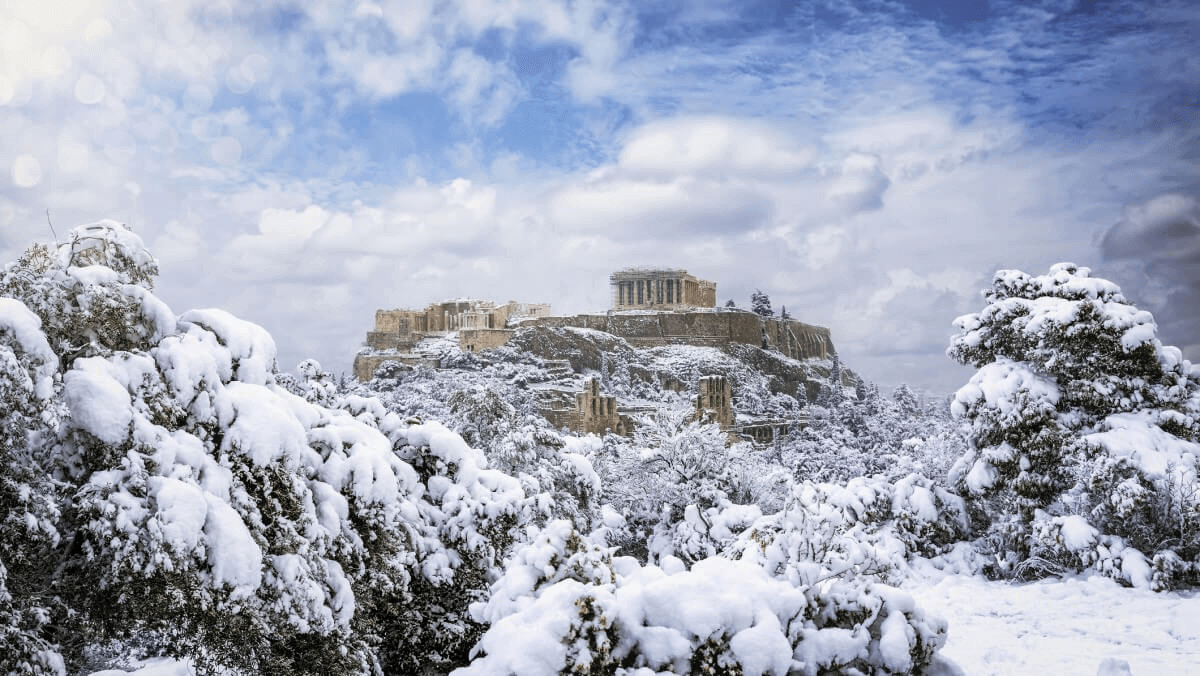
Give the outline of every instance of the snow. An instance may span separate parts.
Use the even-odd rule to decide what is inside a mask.
[[[1194,480],[1194,468],[1200,455],[1200,444],[1186,441],[1163,430],[1155,421],[1153,412],[1139,412],[1109,415],[1101,424],[1102,431],[1084,436],[1085,441],[1103,448],[1112,457],[1129,459],[1151,478],[1165,478],[1171,470],[1184,473],[1189,482]]]
[[[1026,364],[999,357],[993,362],[985,365],[974,374],[968,383],[956,392],[952,410],[956,416],[962,415],[963,411],[979,405],[981,401],[998,412],[1002,417],[1011,418],[1023,417],[1026,413],[1017,405],[1029,403],[1035,405],[1040,409],[1052,408],[1060,399],[1059,389],[1054,381],[1038,374]]]
[[[783,675],[788,673],[791,665],[792,649],[784,634],[778,618],[774,614],[761,611],[755,619],[755,624],[736,633],[730,640],[730,650],[737,657],[745,676],[759,676],[770,673]]]
[[[133,416],[132,401],[124,385],[112,376],[115,370],[106,359],[98,357],[77,359],[64,379],[64,396],[70,412],[70,423],[72,427],[86,431],[106,444],[118,445],[128,437]]]
[[[161,537],[176,551],[182,554],[191,553],[203,540],[203,530],[208,512],[208,506],[204,493],[198,486],[175,479],[164,477],[150,477],[148,482],[151,495],[154,496],[157,507],[155,518]]]
[[[218,421],[226,431],[220,451],[233,451],[246,456],[256,465],[265,465],[279,458],[286,458],[295,463],[298,459],[311,467],[320,464],[320,459],[309,446],[305,428],[278,395],[267,387],[239,382],[232,382],[217,392],[214,402]]]
[[[219,309],[199,309],[186,312],[179,317],[179,321],[200,326],[213,333],[229,353],[236,370],[232,375],[242,382],[264,385],[274,381],[272,375],[276,369],[276,348],[274,340],[266,330],[257,325]]]
[[[20,349],[37,360],[38,364],[32,377],[38,399],[47,399],[52,395],[53,375],[58,371],[58,358],[51,348],[41,329],[41,320],[20,301],[13,299],[0,297],[0,335],[7,333],[11,334]]]
[[[1060,674],[1088,676],[1099,673],[1127,673],[1122,671],[1102,671],[1101,667],[1114,670],[1124,661],[1136,676],[1195,673],[1200,660],[1200,592],[1153,592],[1143,589],[1131,589],[1103,576],[1050,579],[1024,585],[988,581],[980,577],[960,575],[934,575],[904,586],[920,606],[949,620],[949,637],[941,653],[972,676],[1024,674]]]
[[[211,401],[206,397],[200,401],[196,400],[206,389],[205,384],[211,385],[221,382],[228,382],[232,376],[232,365],[226,360],[223,364],[217,357],[224,350],[218,345],[213,334],[192,324],[183,334],[169,336],[162,340],[152,351],[161,372],[175,397],[189,405],[200,420],[206,420],[211,412]]]
[[[196,672],[188,662],[177,660],[170,658],[161,657],[146,660],[133,671],[126,671],[119,669],[108,669],[91,673],[90,676],[193,676]]]
[[[1088,550],[1094,546],[1100,533],[1081,516],[1075,515],[1054,518],[1060,525],[1060,531],[1064,546],[1070,551],[1077,552]]]
[[[1121,340],[1122,347],[1127,351],[1132,351],[1144,344],[1151,343],[1156,340],[1157,328],[1151,317],[1150,321],[1136,324],[1127,329],[1122,335]],[[1150,313],[1144,311],[1137,314],[1150,318]]]
[[[156,342],[175,332],[177,325],[177,317],[167,304],[161,300],[149,290],[141,286],[131,284],[123,286],[123,292],[139,301],[143,315],[150,318],[155,331],[149,338],[152,342]]]
[[[102,248],[106,250],[111,245],[129,257],[134,265],[139,268],[157,268],[156,260],[145,247],[143,240],[126,225],[111,219],[103,219],[92,223],[81,225],[72,229],[71,236],[75,239],[71,245],[65,245],[59,250],[60,265],[66,268],[73,256],[92,248]]]
[[[999,478],[999,471],[989,462],[980,458],[974,462],[966,477],[966,484],[970,492],[977,495],[983,494],[989,489],[994,486]]]
[[[236,599],[251,597],[260,586],[262,575],[263,555],[240,516],[228,504],[207,492],[204,496],[208,506],[204,529],[209,547],[208,560],[216,583],[231,586],[231,598]]]

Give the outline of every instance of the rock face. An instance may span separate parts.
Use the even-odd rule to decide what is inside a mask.
[[[560,317],[553,316],[528,319],[520,323],[520,327],[573,327],[605,332],[624,339],[633,347],[642,348],[679,344],[713,347],[726,349],[735,344],[749,345],[776,350],[792,359],[828,359],[834,351],[829,329],[796,321],[762,317],[747,311],[722,309],[700,310],[687,311],[641,312],[590,314]]]

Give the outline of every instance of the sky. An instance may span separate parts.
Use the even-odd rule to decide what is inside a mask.
[[[883,388],[905,383],[934,392],[952,392],[972,374],[944,356],[955,317],[982,309],[981,292],[998,268],[1044,273],[1053,262],[1072,261],[1120,284],[1131,301],[1156,315],[1161,339],[1200,363],[1200,8],[1197,2],[842,0],[759,2],[492,0],[375,2],[6,0],[0,6],[0,259],[12,262],[31,242],[63,235],[72,226],[109,217],[130,225],[161,263],[155,291],[176,311],[217,306],[262,325],[274,335],[283,371],[311,356],[335,373],[348,371],[378,308],[415,307],[456,297],[550,303],[560,315],[607,309],[610,272],[631,265],[677,266],[717,283],[717,298],[747,307],[756,288],[801,321],[829,327],[844,363]]]

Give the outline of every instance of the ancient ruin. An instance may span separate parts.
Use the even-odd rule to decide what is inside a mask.
[[[716,306],[716,283],[698,279],[682,269],[631,267],[612,273],[610,280],[612,295],[611,309],[615,311],[642,310],[675,310],[697,308],[711,308]]]
[[[358,380],[369,380],[380,364],[389,360],[409,365],[423,364],[436,366],[436,362],[431,362],[429,355],[414,351],[420,342],[431,337],[442,337],[456,331],[462,349],[477,352],[502,346],[513,333],[506,326],[523,319],[550,316],[550,304],[508,302],[498,306],[488,300],[459,299],[430,304],[421,310],[409,309],[378,310],[375,314],[374,329],[367,333],[366,346],[355,359],[354,374]]]
[[[698,392],[695,399],[695,410],[694,419],[704,423],[716,423],[727,429],[733,426],[734,420],[732,405],[732,391],[728,379],[723,376],[715,375],[700,377],[698,384]]]
[[[579,434],[594,434],[601,435],[612,433],[628,436],[632,433],[632,422],[629,417],[620,415],[616,396],[601,394],[599,379],[593,377],[585,381],[583,392],[574,393],[555,388],[546,388],[540,391],[539,412],[555,427],[568,429]]]
[[[788,319],[761,316],[745,310],[716,307],[716,283],[696,278],[680,268],[622,268],[610,276],[613,303],[605,313],[551,316],[550,305],[510,302],[498,306],[487,300],[460,299],[431,304],[422,310],[400,309],[376,311],[374,329],[367,334],[366,344],[354,361],[354,376],[367,381],[386,360],[405,365],[425,365],[436,368],[449,340],[464,352],[479,353],[506,345],[520,327],[587,329],[619,337],[636,349],[685,344],[729,350],[736,345],[751,345],[795,359],[828,359],[834,352],[828,329]],[[574,369],[557,355],[541,354],[553,381],[538,388],[539,412],[554,425],[578,433],[630,435],[642,410],[620,406],[616,397],[602,392],[598,378],[584,380],[582,391]],[[732,406],[733,396],[730,382],[723,376],[702,376],[697,384],[694,420],[718,424],[732,438],[750,438],[764,444],[786,432],[787,421],[736,422]]]

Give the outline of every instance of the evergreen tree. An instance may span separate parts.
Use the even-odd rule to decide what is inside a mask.
[[[843,372],[839,357],[836,352],[832,356],[832,363],[830,373],[830,381],[829,404],[831,407],[839,405],[843,402],[845,397],[843,386]]]
[[[751,297],[751,308],[753,312],[763,317],[769,317],[774,316],[774,311],[772,310],[770,301],[768,296],[760,290],[756,290]]]
[[[780,313],[780,318],[784,320],[788,320],[792,318],[788,312],[786,306],[782,306]]]
[[[893,398],[899,407],[902,413],[906,415],[915,415],[921,410],[920,401],[918,397],[907,384],[902,383],[893,393]]]
[[[727,308],[735,308],[737,307],[735,302],[733,299],[729,299],[725,304],[726,309]]]
[[[1178,349],[1160,344],[1152,315],[1131,305],[1113,282],[1091,277],[1089,269],[1062,262],[1040,277],[1013,270],[1000,270],[984,295],[988,305],[980,312],[960,317],[948,355],[980,370],[956,395],[952,412],[969,423],[970,449],[956,465],[951,477],[969,494],[1001,498],[995,518],[1015,517],[1014,554],[1023,558],[1036,533],[1045,531],[1067,503],[1086,502],[1090,522],[1101,533],[1119,536],[1143,551],[1185,561],[1184,568],[1194,572],[1200,549],[1200,515],[1195,482],[1200,436],[1200,378]],[[1137,566],[1126,561],[1126,579]]]
[[[803,382],[797,386],[795,397],[798,404],[798,408],[803,409],[809,404],[807,390],[805,384]]]

